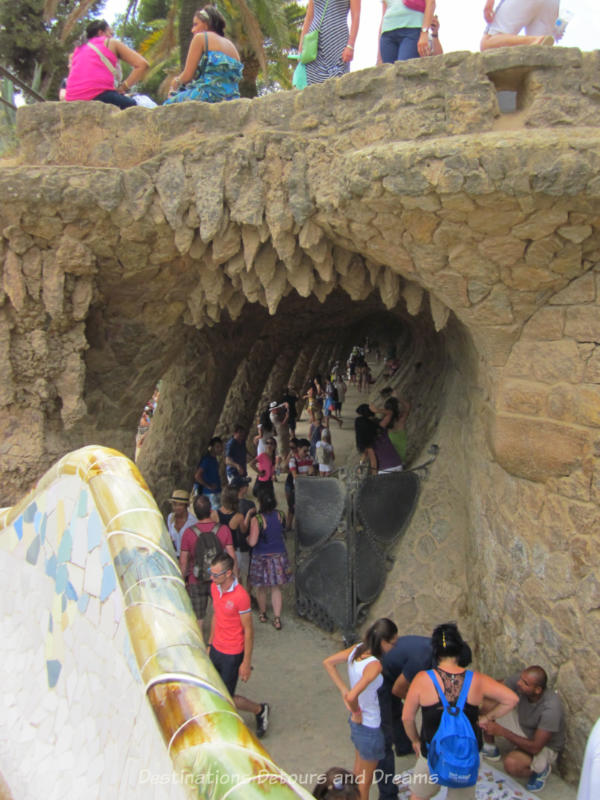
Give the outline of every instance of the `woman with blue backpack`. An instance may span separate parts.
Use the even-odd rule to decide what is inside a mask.
[[[511,689],[484,674],[466,669],[472,659],[471,649],[463,639],[455,623],[447,623],[439,626],[433,632],[431,641],[434,669],[420,672],[414,678],[406,696],[402,718],[406,732],[412,743],[417,759],[411,782],[411,800],[429,800],[444,786],[448,787],[447,800],[474,800],[479,766],[479,752],[482,742],[482,731],[478,724],[479,708],[484,698],[493,699],[497,704],[493,714],[501,717],[516,705],[518,697]],[[415,717],[420,707],[422,714],[422,727],[419,735],[415,723]]]

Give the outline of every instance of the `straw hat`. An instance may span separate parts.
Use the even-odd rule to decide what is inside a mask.
[[[173,503],[183,503],[187,505],[189,502],[189,492],[185,490],[177,489],[173,491],[169,501]]]

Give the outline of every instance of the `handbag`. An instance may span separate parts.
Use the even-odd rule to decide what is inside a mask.
[[[426,0],[402,0],[405,7],[411,10],[423,13],[426,7]]]
[[[292,84],[295,88],[300,90],[306,88],[307,84],[306,68],[303,63],[298,63],[294,71],[292,79]]]
[[[318,51],[319,32],[324,19],[329,2],[329,0],[327,0],[317,29],[309,32],[303,37],[302,49],[299,60],[303,64],[307,64],[316,60]]]

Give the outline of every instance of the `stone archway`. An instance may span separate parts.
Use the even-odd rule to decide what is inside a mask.
[[[398,568],[384,602],[410,628],[429,626],[451,611],[470,624],[484,666],[500,673],[526,660],[544,661],[558,684],[571,714],[569,750],[578,758],[590,723],[600,712],[598,640],[598,458],[600,329],[596,272],[600,256],[597,111],[590,103],[599,54],[517,48],[514,53],[463,54],[358,73],[305,91],[215,106],[118,113],[96,104],[49,104],[19,111],[20,162],[0,171],[3,278],[0,361],[5,379],[1,412],[3,500],[12,503],[58,455],[88,442],[107,444],[132,453],[135,418],[157,375],[165,375],[165,399],[149,440],[147,476],[158,496],[214,430],[224,407],[223,424],[241,412],[237,384],[256,396],[284,347],[290,362],[277,365],[278,377],[324,362],[374,315],[388,314],[408,329],[413,348],[440,366],[422,410],[424,445],[434,429],[444,449],[431,493],[403,554],[415,575],[408,581]],[[511,120],[499,114],[495,89],[510,84],[518,91],[519,111]]]

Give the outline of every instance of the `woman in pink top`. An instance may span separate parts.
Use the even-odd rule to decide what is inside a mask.
[[[255,468],[258,474],[253,489],[255,497],[259,498],[266,492],[270,494],[274,494],[273,483],[273,477],[275,473],[277,443],[274,437],[269,437],[265,443],[265,451],[255,457],[249,464],[249,466]]]
[[[72,55],[69,74],[67,80],[66,101],[95,100],[115,105],[122,109],[137,105],[135,101],[125,93],[146,74],[149,63],[139,54],[112,36],[112,30],[105,20],[96,20],[87,25],[85,42],[76,48]],[[132,66],[132,71],[126,80],[121,80],[119,59]]]

